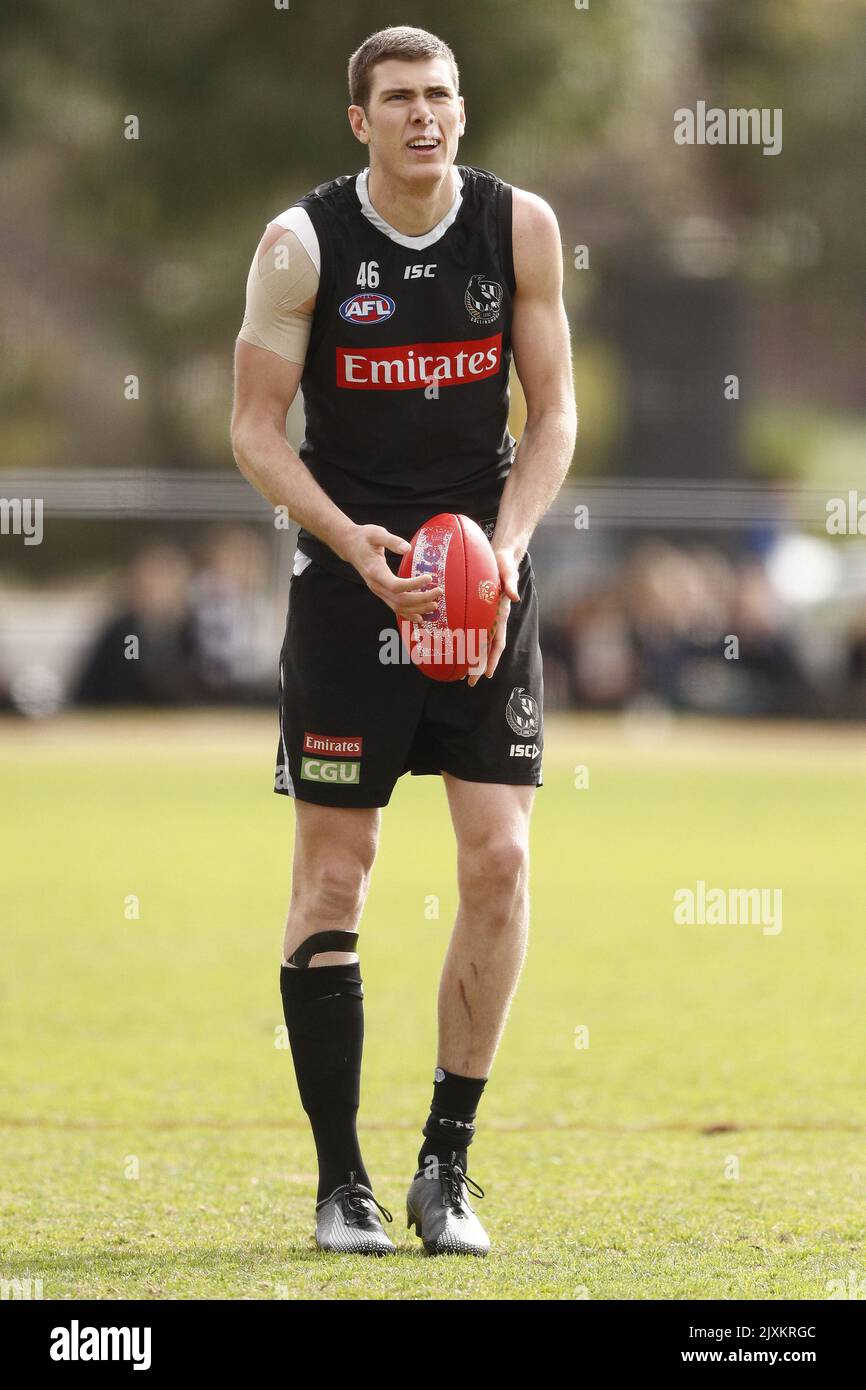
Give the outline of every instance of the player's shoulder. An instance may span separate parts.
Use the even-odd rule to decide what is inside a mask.
[[[512,190],[513,219],[515,231],[519,230],[528,236],[539,235],[549,240],[552,234],[559,238],[558,222],[554,210],[541,196],[513,185]]]
[[[357,179],[357,174],[344,174],[324,181],[304,194],[292,205],[293,209],[299,208],[313,214],[318,210],[333,212],[339,212],[354,205],[352,195]]]
[[[343,174],[324,181],[309,191],[300,201],[318,201],[326,203],[340,200],[349,191],[349,186],[354,184],[357,178],[357,174]]]
[[[458,164],[456,168],[461,178],[463,197],[475,195],[479,198],[496,196],[500,191],[510,188],[508,184],[492,171],[476,166]]]
[[[512,237],[515,274],[518,289],[532,294],[554,292],[561,278],[562,243],[559,225],[554,211],[543,198],[527,190],[514,187],[513,191],[512,214]]]
[[[539,235],[548,248],[553,239],[559,239],[559,230],[556,216],[550,205],[537,194],[506,182],[492,171],[475,166],[458,166],[464,185],[476,190],[482,195],[492,193],[500,189],[507,189],[511,196],[513,231],[527,240]]]
[[[268,225],[278,225],[291,230],[296,230],[299,225],[303,226],[310,216],[311,212],[318,208],[333,208],[346,201],[349,185],[354,183],[357,176],[346,174],[324,181],[297,198],[292,204],[269,219]]]

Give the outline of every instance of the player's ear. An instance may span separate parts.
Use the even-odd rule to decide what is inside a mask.
[[[369,144],[369,135],[364,108],[358,105],[349,105],[347,112],[348,119],[354,135],[362,143]]]
[[[459,133],[461,136],[464,134],[466,126],[466,116],[464,103],[464,99],[461,94],[459,101],[459,109],[460,113],[459,120]]]

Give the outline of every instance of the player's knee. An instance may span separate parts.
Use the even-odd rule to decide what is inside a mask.
[[[508,896],[515,892],[524,878],[528,862],[528,847],[523,839],[502,833],[488,836],[461,855],[459,876],[462,891],[480,891],[488,897],[494,894]]]
[[[370,872],[357,860],[335,858],[308,872],[298,894],[309,914],[324,923],[337,923],[354,922],[362,911]]]

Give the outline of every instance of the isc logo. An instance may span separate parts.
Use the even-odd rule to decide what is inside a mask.
[[[371,324],[385,321],[394,314],[396,306],[394,300],[387,295],[376,293],[358,293],[345,300],[340,306],[339,311],[342,318],[351,323]]]
[[[406,266],[404,270],[404,279],[427,278],[435,278],[437,263],[415,263]]]
[[[533,758],[539,754],[541,750],[536,744],[519,744],[511,743],[509,752],[511,757],[522,757]]]

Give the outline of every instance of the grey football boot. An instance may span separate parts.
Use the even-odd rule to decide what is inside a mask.
[[[316,1205],[316,1243],[320,1250],[346,1253],[378,1255],[397,1254],[396,1248],[382,1227],[378,1212],[390,1223],[393,1219],[391,1213],[378,1203],[369,1188],[356,1182],[354,1172],[350,1172],[348,1183],[342,1185]]]
[[[452,1163],[444,1164],[429,1160],[429,1168],[419,1170],[408,1192],[407,1201],[408,1227],[414,1225],[428,1255],[463,1254],[486,1256],[490,1248],[490,1241],[470,1202],[468,1192],[483,1199],[484,1191],[467,1176],[459,1165]]]

